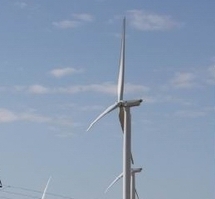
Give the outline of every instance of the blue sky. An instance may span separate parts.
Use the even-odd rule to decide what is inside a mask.
[[[0,141],[0,177],[5,189],[0,190],[0,197],[12,199],[30,198],[19,195],[14,195],[6,191],[41,196],[36,193],[24,191],[18,187],[43,191],[49,177],[52,176],[48,192],[69,196],[75,199],[97,199],[122,198],[122,181],[118,182],[106,195],[104,191],[112,180],[122,172],[122,135],[116,111],[108,115],[93,127],[90,132],[86,132],[88,125],[108,106],[116,101],[116,91],[122,22],[123,16],[127,17],[126,50],[125,99],[141,98],[145,100],[140,107],[132,108],[132,151],[135,162],[134,167],[143,167],[143,172],[137,175],[137,190],[141,199],[214,199],[215,169],[214,153],[215,85],[215,26],[214,1],[189,0],[176,2],[168,0],[141,1],[95,0],[55,0],[1,0],[0,13]],[[57,198],[47,194],[47,199]]]

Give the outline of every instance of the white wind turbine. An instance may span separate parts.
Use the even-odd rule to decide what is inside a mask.
[[[97,121],[110,112],[117,108],[119,108],[119,118],[122,129],[124,133],[123,140],[123,177],[124,175],[123,182],[123,199],[130,199],[130,184],[131,158],[131,121],[130,108],[134,106],[139,106],[142,101],[142,99],[125,101],[123,98],[124,90],[124,81],[125,59],[125,29],[126,21],[124,17],[123,23],[123,27],[122,40],[121,47],[120,60],[119,67],[118,88],[118,98],[117,102],[110,106],[102,113],[92,122],[87,130],[88,131]]]
[[[46,192],[50,181],[51,179],[51,177],[50,177],[47,182],[47,183],[43,192],[42,198],[40,199],[45,199]]]
[[[131,174],[130,172],[131,179],[130,192],[131,190],[130,199],[135,199],[135,193],[138,199],[139,199],[138,193],[137,193],[136,189],[135,174],[141,172],[142,170],[142,168],[135,168],[131,169]],[[105,191],[106,194],[107,192],[117,181],[123,177],[123,173],[121,173],[108,187]]]
[[[142,168],[134,168],[136,169],[132,169],[131,172],[131,199],[135,199],[135,194],[136,194],[138,199],[139,199],[138,192],[137,194],[136,188],[136,184],[135,175],[136,173],[140,173],[142,170]]]

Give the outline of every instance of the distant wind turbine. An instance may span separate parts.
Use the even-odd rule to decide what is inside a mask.
[[[47,183],[43,192],[42,198],[40,199],[45,199],[46,192],[48,188],[49,183],[51,179],[51,177],[50,177],[47,182]]]
[[[142,170],[142,168],[134,168],[136,169],[132,169],[131,172],[131,199],[135,199],[135,194],[136,194],[138,199],[139,199],[139,196],[136,189],[136,184],[135,175],[136,173],[140,173]]]
[[[142,168],[134,168],[132,169],[131,170],[131,174],[130,172],[131,179],[131,183],[130,188],[131,194],[130,199],[135,199],[135,193],[138,199],[139,199],[139,196],[136,189],[135,174],[141,172],[142,170]],[[121,173],[108,187],[105,191],[106,194],[110,188],[120,179],[123,177],[123,173]]]
[[[123,199],[130,199],[130,185],[131,157],[131,121],[130,108],[134,106],[138,106],[142,103],[142,99],[125,101],[123,98],[124,90],[124,84],[125,62],[125,32],[126,20],[124,17],[123,24],[123,31],[122,36],[121,49],[119,67],[118,88],[118,97],[117,102],[110,106],[102,113],[92,122],[87,130],[87,131],[100,119],[104,116],[112,111],[117,108],[119,108],[119,119],[122,129],[124,133],[123,140],[123,177],[124,175],[123,182]]]

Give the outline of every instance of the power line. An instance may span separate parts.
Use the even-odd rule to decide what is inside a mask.
[[[7,197],[3,196],[0,196],[1,199],[14,199],[12,198]]]
[[[3,190],[0,192],[8,193],[9,194],[22,196],[27,197],[38,199],[40,199],[40,197],[35,196],[21,193],[17,192],[9,191]]]
[[[7,191],[9,188],[10,190],[12,189],[16,189],[29,192],[33,193],[42,194],[43,192],[37,190],[21,187],[8,185],[4,185],[0,190],[0,192],[4,192],[10,194],[23,196],[27,197],[36,198],[36,199],[41,197],[36,196],[23,193],[16,192],[12,191]],[[47,192],[46,195],[50,195],[51,196],[63,198],[68,199],[74,199],[74,198],[60,194],[53,193]],[[6,188],[7,190],[5,190]]]

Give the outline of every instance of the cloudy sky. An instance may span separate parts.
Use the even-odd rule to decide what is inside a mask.
[[[86,130],[91,122],[108,106],[116,101],[116,91],[122,23],[123,16],[127,18],[126,48],[125,99],[143,98],[144,102],[140,106],[132,109],[132,151],[135,163],[134,167],[142,167],[143,171],[136,177],[137,183],[136,188],[141,199],[214,199],[215,169],[214,153],[215,85],[215,17],[213,1],[185,0],[176,2],[168,0],[161,1],[99,0],[1,0],[0,11],[0,165],[0,178],[4,187],[0,191],[0,198],[10,199],[39,198],[42,194],[31,190],[43,191],[48,179],[52,176],[47,192],[70,197],[74,199],[97,199],[122,198],[122,181],[118,182],[106,195],[104,191],[113,179],[122,172],[122,135],[116,110],[101,120],[88,133]],[[47,194],[47,199],[62,198]]]

